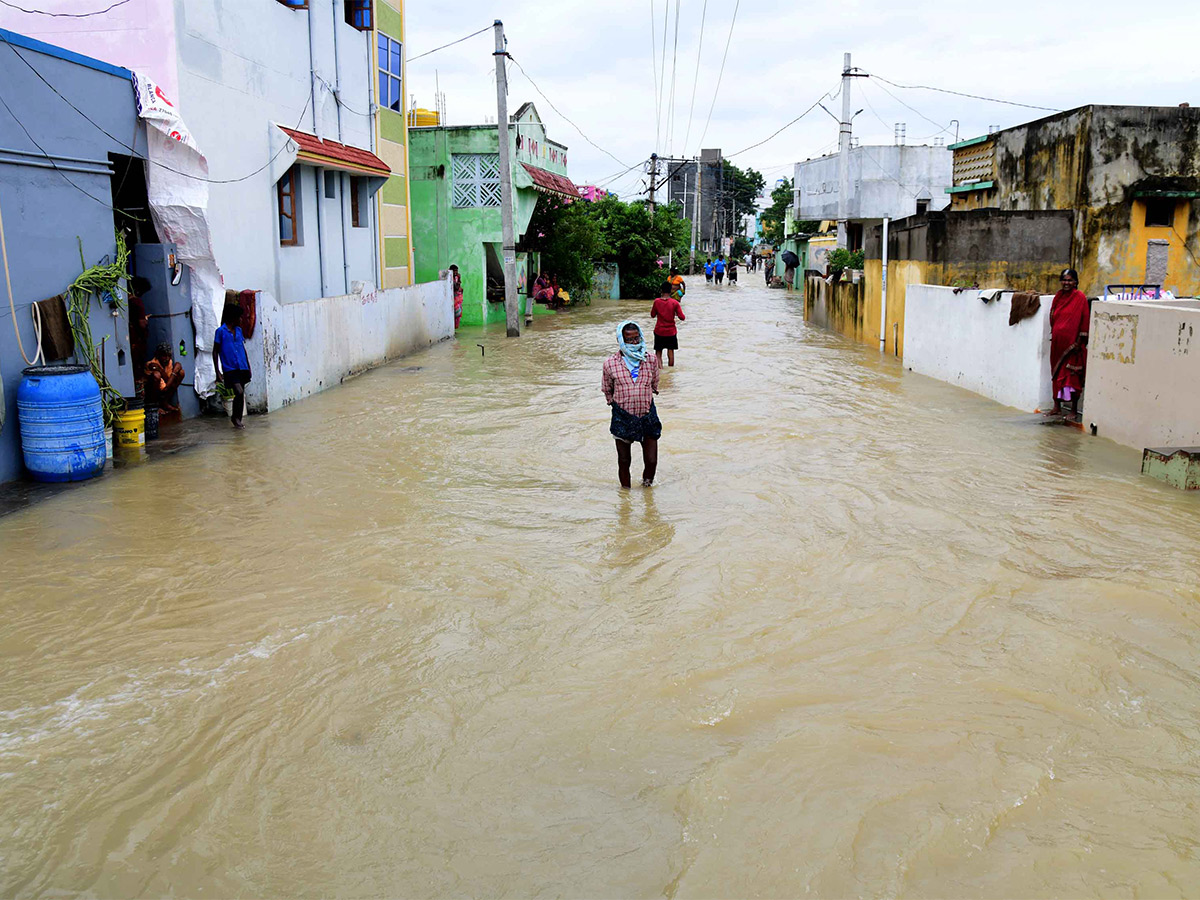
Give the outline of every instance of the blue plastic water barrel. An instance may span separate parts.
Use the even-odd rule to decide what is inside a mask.
[[[100,388],[87,366],[80,365],[50,365],[25,368],[17,394],[17,408],[25,466],[35,480],[46,482],[76,481],[96,476],[102,472],[106,459],[104,427]]]

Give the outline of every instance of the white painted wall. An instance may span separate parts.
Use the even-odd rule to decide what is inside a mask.
[[[180,110],[208,159],[213,179],[240,178],[266,165],[271,158],[272,122],[364,149],[373,150],[373,121],[369,114],[376,74],[371,65],[371,35],[344,23],[342,0],[310,0],[308,10],[291,9],[275,2],[203,3],[175,0]],[[348,200],[340,179],[337,200],[320,200],[324,212],[318,244],[316,190],[324,190],[320,169],[302,166],[303,244],[299,247],[279,247],[275,183],[269,166],[246,180],[210,186],[210,214],[216,258],[229,287],[261,289],[287,301],[346,294],[353,280],[375,282],[375,228],[352,228]],[[341,203],[345,205],[345,224],[350,271],[343,270]],[[325,284],[321,284],[318,252],[325,258]],[[315,104],[310,102],[310,72],[314,73]],[[341,113],[333,95],[336,87],[342,99]]]
[[[956,294],[952,288],[927,285],[908,285],[905,295],[904,364],[913,371],[957,385],[1003,404],[1030,412],[1053,405],[1049,356],[1049,313],[1051,297],[1043,296],[1038,313],[1010,327],[1011,293],[1002,293],[999,298],[985,305],[980,299],[980,291],[966,290]]]
[[[1200,341],[1200,300],[1143,302],[1095,302],[1092,309],[1083,413],[1085,427],[1095,422],[1098,435],[1138,449],[1150,447],[1190,447],[1200,445]]]
[[[270,412],[340,383],[344,379],[454,335],[452,286],[449,279],[401,288],[377,290],[367,284],[360,293],[282,304],[266,291],[259,295],[255,335],[246,343],[254,378],[247,389],[248,406],[254,412]]]
[[[850,183],[848,214],[851,219],[902,218],[916,213],[917,199],[928,199],[931,211],[946,208],[951,201],[945,189],[952,185],[953,154],[948,148],[919,145],[875,145],[852,148],[849,155]],[[839,192],[838,155],[830,155],[795,164],[794,176],[797,219],[833,219],[837,217]]]

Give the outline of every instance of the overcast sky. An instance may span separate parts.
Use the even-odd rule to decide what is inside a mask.
[[[406,8],[409,58],[503,19],[511,53],[553,103],[611,157],[590,144],[511,67],[508,111],[532,99],[546,124],[549,137],[569,146],[569,174],[577,184],[601,182],[657,151],[660,155],[693,156],[702,144],[732,154],[769,136],[827,92],[837,93],[843,52],[852,52],[854,66],[901,84],[921,84],[1059,110],[1086,104],[1200,105],[1200,55],[1189,44],[1200,30],[1200,1],[1180,0],[1133,5],[1115,0],[1010,0],[998,3],[928,0],[916,3],[857,0],[805,5],[793,0],[741,0],[735,22],[733,0],[706,0],[679,0],[678,46],[675,50],[675,0],[461,0],[453,5],[411,1]],[[954,141],[954,118],[962,139],[1037,118],[1047,112],[921,90],[903,90],[873,79],[854,79],[855,135],[868,144],[892,144],[895,122],[905,122],[908,143],[931,143],[935,133]],[[480,123],[496,113],[492,31],[409,64],[407,92],[419,106],[434,107],[435,71],[452,124]],[[770,184],[791,172],[791,163],[835,150],[838,123],[819,108],[763,146],[732,156],[737,164],[762,170]],[[644,186],[636,169],[609,185],[629,200]],[[668,15],[662,110],[656,102],[655,70],[663,71],[664,10]],[[674,72],[674,128],[667,126]],[[727,40],[729,56],[716,94]],[[824,104],[840,115],[840,98]]]

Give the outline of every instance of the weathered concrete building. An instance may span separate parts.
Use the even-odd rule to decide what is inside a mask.
[[[659,159],[660,177],[665,178],[666,195],[662,199],[679,206],[681,218],[691,220],[696,213],[696,193],[699,188],[699,210],[696,254],[714,256],[720,252],[720,239],[735,232],[737,223],[732,220],[732,206],[725,190],[723,158],[721,149],[702,149],[698,160]]]
[[[952,156],[947,147],[919,145],[854,146],[849,152],[849,195],[847,199],[848,243],[850,250],[864,247],[865,230],[887,218],[895,219],[942,209],[950,204],[945,190],[951,185]],[[796,220],[836,220],[839,216],[839,157],[835,154],[795,163],[793,187],[794,197],[793,208]]]
[[[452,263],[459,267],[464,292],[462,324],[474,325],[505,320],[500,193],[499,128],[493,124],[410,128],[411,190],[411,213],[415,231],[416,282],[435,281]],[[581,200],[579,191],[567,176],[567,147],[548,139],[534,104],[525,102],[511,118],[509,134],[514,200],[514,231],[518,243],[526,231],[541,194],[568,200]],[[530,278],[530,261],[525,254],[518,254],[518,294],[523,312]]]
[[[950,189],[952,210],[994,209],[1004,211],[1072,210],[1074,214],[1070,262],[1079,270],[1082,290],[1100,296],[1110,284],[1159,284],[1183,296],[1200,292],[1200,115],[1200,109],[1185,107],[1148,107],[1088,105],[954,145],[954,184]]]

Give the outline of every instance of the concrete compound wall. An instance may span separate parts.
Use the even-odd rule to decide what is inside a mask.
[[[265,291],[259,295],[257,328],[247,346],[254,379],[247,389],[247,403],[252,412],[270,412],[341,383],[344,379],[452,336],[454,331],[452,287],[448,279],[408,287],[381,290],[368,286],[352,294],[283,304]]]
[[[1049,355],[1049,313],[1051,297],[1043,296],[1038,313],[1012,326],[1008,325],[1012,294],[1007,292],[987,304],[980,301],[980,290],[966,290],[956,294],[952,288],[910,283],[905,296],[906,337],[903,360],[911,371],[955,384],[1003,404],[1029,412],[1047,408],[1052,402]]]
[[[821,327],[836,331],[853,340],[864,341],[863,300],[864,284],[861,280],[857,283],[844,280],[830,285],[825,278],[815,275],[808,275],[805,279],[805,320]]]
[[[1200,395],[1195,388],[1200,382],[1200,300],[1165,302],[1094,302],[1092,310],[1083,414],[1085,427],[1095,422],[1098,435],[1135,448],[1200,446]]]

